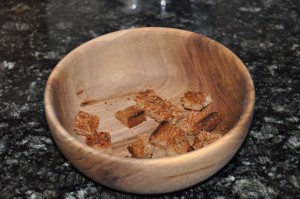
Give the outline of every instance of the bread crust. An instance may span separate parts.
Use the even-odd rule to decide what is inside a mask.
[[[76,117],[74,122],[73,129],[76,134],[84,136],[89,135],[90,135],[97,132],[98,127],[100,120],[100,119],[98,116],[87,113],[83,111],[79,111]]]
[[[167,100],[165,100],[160,97],[151,89],[148,89],[144,91],[137,94],[137,95],[134,99],[139,107],[144,110],[145,110],[145,113],[158,122],[167,121],[174,123],[175,123],[181,119],[183,115],[182,111],[177,107]]]
[[[141,109],[137,106],[130,106],[123,110],[119,111],[116,112],[115,115],[116,118],[129,128],[131,128],[137,125],[142,123],[142,122],[146,121],[146,118],[145,111]]]

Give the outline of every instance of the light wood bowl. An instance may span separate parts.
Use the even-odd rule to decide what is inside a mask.
[[[90,178],[106,186],[119,190],[136,193],[151,194],[171,192],[191,186],[204,180],[216,173],[233,157],[246,137],[252,118],[255,99],[254,85],[246,68],[240,59],[231,51],[219,43],[204,36],[182,30],[163,28],[140,28],[120,31],[101,36],[86,43],[75,49],[61,60],[53,70],[48,80],[45,92],[45,107],[46,115],[52,135],[61,151],[73,165]],[[221,139],[203,148],[179,156],[167,157],[162,153],[151,159],[140,159],[130,158],[126,147],[132,138],[143,132],[151,132],[159,124],[151,119],[135,127],[129,129],[116,120],[114,116],[115,112],[135,103],[132,98],[138,92],[152,87],[160,96],[179,106],[179,98],[188,90],[205,91],[211,94],[213,102],[207,109],[219,111],[223,120],[216,130],[225,134]],[[79,109],[100,116],[99,131],[107,131],[111,133],[114,150],[113,154],[106,154],[89,147],[85,143],[83,137],[76,135],[73,131],[74,119]]]

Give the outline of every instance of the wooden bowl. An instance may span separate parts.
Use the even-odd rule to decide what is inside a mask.
[[[62,152],[72,164],[80,171],[92,179],[111,188],[128,192],[147,194],[165,193],[182,189],[203,181],[217,172],[232,158],[241,145],[247,134],[252,118],[255,99],[254,85],[246,68],[240,59],[231,51],[219,43],[204,36],[187,31],[167,28],[139,28],[114,32],[94,39],[78,47],[62,59],[53,70],[48,80],[45,92],[45,107],[46,115],[53,138]],[[222,123],[216,130],[227,134],[216,142],[200,149],[182,155],[170,157],[159,156],[151,159],[137,159],[128,157],[127,144],[135,136],[143,132],[150,132],[159,124],[150,119],[140,125],[130,129],[121,124],[114,116],[115,112],[135,103],[132,98],[136,93],[151,87],[162,97],[179,106],[179,98],[188,90],[197,90],[211,93],[213,101],[208,109],[218,111],[222,117]],[[99,131],[107,131],[111,133],[114,150],[112,155],[98,151],[86,145],[83,137],[76,135],[73,131],[74,119],[79,109],[100,116]]]

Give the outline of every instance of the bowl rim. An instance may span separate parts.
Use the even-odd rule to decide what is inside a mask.
[[[240,133],[241,128],[246,125],[248,128],[252,122],[247,122],[252,119],[255,103],[255,89],[253,81],[248,70],[245,65],[240,59],[240,58],[224,45],[204,35],[185,30],[172,28],[158,27],[143,27],[141,28],[136,28],[121,30],[105,34],[84,43],[75,48],[62,58],[53,69],[47,80],[44,92],[44,107],[48,125],[50,123],[65,140],[72,141],[72,143],[76,145],[75,147],[84,150],[88,154],[95,154],[100,157],[118,161],[122,163],[137,162],[147,164],[159,163],[163,161],[168,161],[168,163],[191,160],[204,153],[212,151],[220,146],[218,145],[226,143],[226,140],[230,140],[235,134]],[[73,56],[74,52],[96,41],[114,38],[133,31],[146,31],[144,30],[151,31],[173,32],[182,33],[188,33],[188,34],[200,36],[205,39],[226,50],[233,56],[234,56],[239,63],[240,69],[243,73],[246,80],[247,88],[247,94],[245,98],[244,107],[239,118],[233,127],[228,130],[226,134],[216,141],[202,148],[181,155],[156,158],[147,158],[143,159],[135,158],[128,158],[111,155],[92,148],[83,143],[70,134],[63,126],[60,122],[55,112],[53,105],[54,100],[52,82],[56,78],[55,74],[59,72],[58,68],[64,67],[63,64],[65,60],[69,59]],[[245,138],[249,130],[245,133],[244,138]],[[52,136],[55,133],[50,130]]]

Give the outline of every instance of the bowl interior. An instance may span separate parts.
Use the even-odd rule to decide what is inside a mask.
[[[188,90],[202,91],[211,93],[213,103],[206,109],[218,111],[221,115],[223,120],[216,130],[225,133],[236,124],[242,114],[248,91],[252,84],[249,80],[249,76],[242,62],[229,50],[220,44],[206,37],[185,31],[169,29],[159,29],[152,28],[121,31],[102,36],[87,43],[74,50],[57,65],[52,75],[51,85],[53,90],[54,109],[59,121],[69,134],[84,143],[84,139],[73,132],[73,122],[78,111],[82,110],[100,116],[99,131],[110,131],[114,147],[114,155],[122,157],[129,155],[126,148],[130,139],[141,133],[152,131],[159,124],[150,118],[142,124],[130,129],[121,124],[114,116],[115,112],[135,103],[133,98],[137,92],[150,88],[154,89],[160,96],[169,100],[174,104],[180,106],[180,97]],[[159,156],[163,156],[162,152]]]

